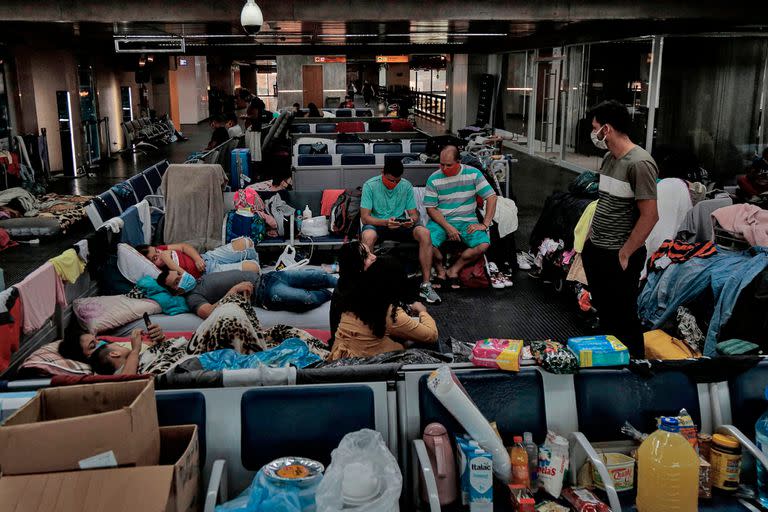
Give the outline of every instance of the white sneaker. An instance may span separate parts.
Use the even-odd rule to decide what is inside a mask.
[[[506,288],[511,288],[514,284],[510,277],[507,274],[501,273],[499,274],[503,283]]]
[[[487,263],[487,271],[492,275],[499,273],[499,270],[495,262],[490,261],[488,262]]]
[[[503,289],[506,287],[504,282],[504,278],[502,274],[498,272],[491,274],[491,284],[494,289]]]
[[[517,254],[516,258],[517,264],[519,269],[524,270],[530,270],[532,267],[529,259],[527,254],[521,252]]]

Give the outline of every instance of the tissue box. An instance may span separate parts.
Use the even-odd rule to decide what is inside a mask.
[[[606,366],[619,366],[629,364],[630,356],[627,347],[623,344],[614,336],[590,336],[573,338],[568,340],[567,347],[578,357],[580,367],[584,368]]]

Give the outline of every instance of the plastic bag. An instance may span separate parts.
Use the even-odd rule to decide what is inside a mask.
[[[567,440],[551,431],[549,431],[543,445],[539,448],[538,469],[538,480],[544,488],[547,493],[556,498],[559,497],[562,489],[564,476],[569,467],[569,445]]]
[[[250,486],[236,498],[216,507],[215,512],[305,512],[306,508],[302,508],[299,497],[269,482],[264,475],[263,471],[259,471]]]
[[[344,506],[344,489],[351,487],[348,480],[345,488],[345,480],[353,476],[344,469],[353,464],[357,467],[364,467],[364,471],[359,471],[370,478],[374,478],[376,482],[367,482],[375,492],[374,497],[367,499],[355,508],[355,512],[397,512],[399,508],[398,503],[402,488],[402,476],[396,460],[385,444],[380,433],[369,429],[364,429],[348,434],[342,439],[337,449],[332,452],[332,460],[326,471],[325,475],[316,492],[316,500],[317,512],[341,512]],[[361,486],[357,484],[353,490],[359,491]]]
[[[237,352],[231,349],[225,349],[208,352],[200,355],[199,359],[204,370],[228,370],[258,368],[261,364],[273,367],[283,367],[292,365],[302,369],[321,360],[319,356],[311,352],[305,342],[298,338],[289,338],[276,347],[264,351],[246,355]]]

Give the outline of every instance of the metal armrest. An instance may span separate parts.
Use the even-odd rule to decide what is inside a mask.
[[[571,445],[572,449],[577,446],[584,450],[587,457],[598,472],[604,484],[608,497],[610,509],[614,512],[621,512],[621,507],[617,492],[613,486],[613,482],[602,459],[584,435],[578,431],[571,434]],[[573,468],[574,473],[578,473],[578,468]],[[573,453],[570,460],[574,460]]]
[[[753,457],[765,467],[768,468],[768,457],[746,436],[736,427],[732,425],[721,425],[716,429],[718,433],[730,435],[736,438],[744,448],[751,453]]]
[[[420,473],[425,483],[430,509],[431,512],[437,512],[441,511],[441,507],[439,501],[437,486],[435,478],[424,442],[420,439],[415,439],[413,444]]]
[[[227,483],[226,460],[219,459],[213,462],[210,478],[206,493],[203,512],[214,512],[217,504],[227,501]]]

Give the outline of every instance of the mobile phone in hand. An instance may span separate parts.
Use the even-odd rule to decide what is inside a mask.
[[[149,329],[151,324],[149,315],[145,312],[143,315],[144,322],[147,329],[148,331]]]

